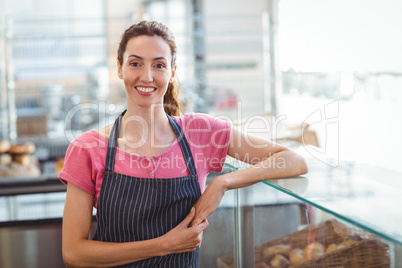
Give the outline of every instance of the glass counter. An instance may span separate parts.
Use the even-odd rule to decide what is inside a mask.
[[[309,173],[300,177],[265,181],[249,187],[226,192],[219,207],[208,219],[210,225],[204,233],[200,254],[200,268],[221,267],[290,267],[294,268],[309,267],[402,267],[402,232],[398,230],[398,226],[402,226],[402,217],[399,205],[402,200],[401,174],[375,167],[353,162],[345,162],[334,168],[314,159],[309,159]],[[2,181],[2,187],[5,192],[0,199],[0,228],[2,242],[17,241],[28,241],[30,249],[35,248],[35,256],[41,256],[50,250],[42,245],[54,240],[55,262],[61,263],[61,219],[65,195],[65,186],[55,179],[47,178],[41,181]],[[290,251],[294,250],[303,258],[303,252],[309,244],[316,245],[311,250],[307,249],[306,259],[298,264],[290,265]],[[3,248],[0,252],[0,263],[7,261],[14,263],[25,258],[18,258]],[[228,173],[247,166],[231,164],[226,164],[222,173]],[[48,189],[42,193],[44,185],[54,187],[55,182],[64,189]],[[309,254],[310,251],[326,253],[314,259]],[[29,257],[32,252],[15,250],[19,255]],[[330,253],[325,252],[333,243],[339,248]],[[211,173],[207,179],[207,184],[216,177],[220,173]],[[34,229],[37,234],[37,239],[27,240]],[[271,254],[273,249],[286,251],[289,253]],[[8,248],[21,248],[21,244],[15,243]],[[355,244],[342,247],[343,242]],[[17,240],[8,237],[12,235],[19,236]],[[275,259],[277,266],[271,264]]]
[[[402,174],[377,167],[355,162],[343,162],[334,168],[313,158],[308,158],[309,168],[308,174],[296,178],[276,179],[265,181],[243,189],[235,190],[237,207],[234,214],[235,229],[233,253],[218,257],[217,268],[244,267],[290,267],[294,268],[311,267],[402,267],[402,211],[399,206],[402,202]],[[233,170],[245,167],[233,164],[229,164]]]
[[[298,199],[303,202],[345,221],[395,243],[402,244],[402,210],[400,206],[402,203],[402,174],[372,166],[355,163],[343,163],[335,169],[324,164],[316,163],[309,161],[315,164],[310,167],[310,171],[305,177],[286,179],[276,179],[262,182],[263,183]]]

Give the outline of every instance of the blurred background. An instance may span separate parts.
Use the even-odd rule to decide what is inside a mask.
[[[0,70],[1,84],[0,137],[15,142],[33,141],[42,150],[36,151],[39,159],[52,159],[63,156],[66,144],[83,131],[100,128],[108,123],[125,107],[125,89],[116,74],[116,51],[120,36],[128,26],[143,19],[160,21],[168,26],[176,36],[178,48],[178,77],[182,88],[186,112],[204,112],[236,122],[244,122],[257,115],[268,116],[275,119],[267,128],[272,139],[296,135],[282,130],[307,123],[316,136],[311,143],[323,149],[317,154],[327,154],[339,159],[367,162],[395,170],[401,170],[402,126],[400,120],[402,96],[402,38],[398,33],[402,26],[402,2],[393,0],[378,1],[288,0],[218,1],[206,0],[174,0],[164,1],[116,0],[61,1],[35,0],[2,0],[0,10]],[[332,107],[332,119],[324,117],[326,107]]]
[[[237,122],[244,122],[256,115],[266,115],[278,119],[268,129],[278,137],[289,135],[273,128],[274,124],[280,128],[308,123],[317,136],[314,145],[324,148],[321,154],[329,154],[341,159],[367,162],[401,171],[400,156],[402,127],[399,118],[401,111],[402,38],[398,33],[402,26],[402,3],[394,0],[376,1],[291,0],[216,1],[208,0],[176,0],[162,1],[118,0],[58,1],[36,0],[2,1],[1,5],[0,43],[1,107],[0,115],[1,137],[17,142],[28,139],[37,144],[64,144],[83,131],[102,127],[111,121],[125,106],[125,89],[116,74],[116,50],[121,34],[128,26],[143,19],[160,21],[167,25],[176,36],[178,48],[178,76],[182,87],[186,112],[204,112]],[[329,122],[323,115],[328,104],[336,111]],[[49,149],[39,152],[39,159],[52,157]],[[315,115],[312,123],[310,116],[320,110],[320,121]],[[325,148],[325,144],[332,144],[334,148]]]

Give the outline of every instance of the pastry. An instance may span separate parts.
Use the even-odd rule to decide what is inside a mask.
[[[336,244],[332,244],[328,246],[325,253],[326,253],[326,254],[336,250],[338,249],[338,245]]]
[[[305,261],[305,259],[303,255],[303,250],[299,248],[297,248],[290,251],[289,255],[289,259],[290,265],[293,265],[301,263]]]
[[[255,263],[254,268],[271,268],[268,264],[262,261],[261,262]]]
[[[269,247],[268,247],[263,250],[263,254],[265,258],[270,258],[278,254],[286,256],[290,255],[289,254],[289,253],[292,249],[290,245],[281,244],[273,246]]]
[[[359,236],[357,235],[350,235],[349,237],[348,235],[342,243],[343,245],[348,246],[355,244],[362,240],[363,239]]]
[[[12,157],[8,154],[1,154],[0,157],[0,164],[7,165],[11,163],[12,161]]]
[[[331,252],[337,250],[344,248],[348,247],[346,246],[348,245],[342,243],[340,244],[332,244],[329,246],[327,248],[325,252],[326,254]]]
[[[287,258],[279,254],[276,254],[270,261],[270,263],[269,263],[272,268],[287,268],[289,266],[289,262]]]
[[[303,255],[306,260],[310,260],[321,256],[325,254],[325,248],[321,243],[317,242],[313,242],[306,246],[303,252]]]
[[[29,155],[25,154],[20,154],[22,155],[18,155],[14,156],[14,158],[15,162],[16,162],[24,166],[26,166],[30,164],[31,163],[31,159]]]
[[[27,164],[28,165],[23,165],[19,163],[14,161],[10,165],[6,166],[8,167],[8,177],[35,177],[40,175],[40,171],[38,167],[35,165],[31,163]]]
[[[13,144],[15,145],[11,145],[8,151],[9,153],[14,154],[22,154],[26,153],[26,149],[24,145],[19,145]]]
[[[16,162],[12,162],[9,166],[8,164],[9,170],[9,176],[12,177],[20,177],[24,176],[25,172],[25,170],[24,166]]]
[[[54,170],[56,173],[60,173],[62,170],[64,166],[64,158],[57,158],[55,162],[55,165]]]
[[[23,145],[25,148],[25,153],[29,154],[33,154],[35,152],[36,148],[35,144],[31,142],[27,142]]]
[[[1,140],[0,143],[0,153],[5,153],[10,149],[11,145],[11,143],[7,140]]]
[[[353,245],[354,244],[358,243],[358,241],[351,239],[347,239],[343,241],[342,244],[342,245],[349,246]]]
[[[41,174],[40,169],[34,164],[32,163],[26,166],[25,167],[25,172],[24,176],[33,177],[41,176],[39,175]]]

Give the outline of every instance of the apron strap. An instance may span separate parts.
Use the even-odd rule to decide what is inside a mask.
[[[193,157],[190,147],[182,129],[180,126],[170,115],[166,114],[172,126],[177,138],[183,154],[187,167],[189,171],[191,176],[196,176],[197,174]]]
[[[173,129],[175,133],[183,154],[187,167],[191,176],[196,176],[197,174],[193,157],[190,147],[182,129],[178,123],[170,116],[166,114]],[[126,112],[126,110],[116,119],[109,137],[108,146],[105,165],[105,172],[114,172],[114,168],[116,151],[118,134],[120,127],[120,123],[122,118]]]
[[[114,168],[116,151],[118,134],[120,127],[119,128],[120,124],[122,118],[126,112],[128,110],[124,110],[120,115],[115,121],[111,132],[109,138],[108,143],[108,147],[106,157],[105,168],[104,172],[114,172]]]

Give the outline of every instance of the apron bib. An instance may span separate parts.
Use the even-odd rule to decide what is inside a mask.
[[[199,183],[193,158],[188,142],[181,128],[173,118],[167,115],[169,121],[173,128],[183,154],[190,176],[163,179],[149,178],[140,178],[114,172],[114,167],[119,126],[125,111],[116,119],[109,139],[104,174],[103,180],[98,199],[97,209],[98,225],[93,240],[112,242],[126,242],[147,240],[162,236],[175,227],[186,217],[193,205],[201,195]],[[178,253],[148,259],[117,267],[170,267],[174,268],[187,267],[199,267],[198,257],[199,247],[194,252]]]

